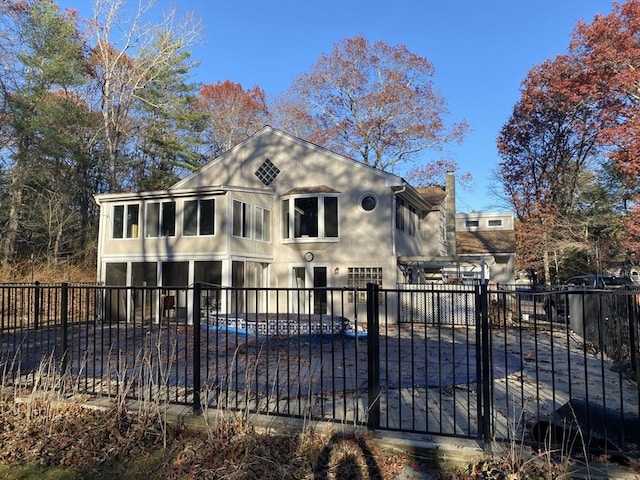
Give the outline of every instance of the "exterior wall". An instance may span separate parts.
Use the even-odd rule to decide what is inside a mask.
[[[421,254],[428,257],[447,256],[445,217],[445,206],[440,205],[428,214],[422,221],[422,225],[423,249]]]
[[[470,213],[461,213],[456,215],[456,231],[479,231],[502,230],[514,230],[514,217],[512,213],[506,212],[474,212]],[[501,225],[491,225],[491,223],[496,223],[501,221]],[[473,222],[477,223],[477,227],[469,224]]]
[[[414,237],[395,230],[395,196],[392,188],[404,184],[401,178],[374,169],[272,130],[252,137],[164,192],[125,195],[121,194],[98,196],[101,212],[100,262],[165,261],[223,259],[227,261],[248,261],[269,263],[269,286],[278,287],[291,286],[292,268],[303,266],[310,271],[319,265],[332,274],[327,277],[328,286],[345,286],[348,282],[348,268],[383,268],[383,287],[394,287],[398,279],[397,251],[415,255],[421,251],[421,229],[417,227]],[[321,186],[327,187],[338,196],[339,235],[336,239],[318,238],[281,239],[282,199],[299,192],[310,191]],[[234,199],[270,210],[270,242],[232,236],[230,231]],[[184,201],[215,192],[215,235],[206,237],[184,237],[181,232]],[[144,231],[144,203],[173,197],[176,201],[176,234],[172,237],[148,238]],[[141,220],[138,237],[131,239],[111,238],[112,204],[117,203],[139,203]],[[265,186],[255,174],[267,158],[280,170],[272,185]],[[367,211],[361,207],[363,195],[373,195],[378,203],[373,211]]]
[[[224,286],[268,287],[312,287],[316,286],[362,288],[368,282],[378,283],[385,288],[395,288],[398,282],[404,281],[396,260],[399,255],[423,255],[426,251],[440,256],[444,251],[443,212],[439,209],[427,213],[428,204],[398,176],[380,171],[269,128],[265,128],[193,174],[178,182],[167,191],[98,195],[96,199],[101,208],[99,247],[99,280],[106,281],[108,265],[114,283],[140,282],[140,264],[145,261],[145,284],[176,285],[169,275],[176,270],[176,277],[190,284],[195,281],[196,262],[215,262],[216,275]],[[338,219],[338,236],[324,235],[288,238],[282,238],[282,201],[324,195],[337,197]],[[185,202],[199,198],[215,198],[215,227],[213,236],[185,236],[182,231]],[[146,203],[176,200],[175,236],[150,237],[145,230]],[[253,229],[258,206],[270,212],[268,241],[256,239],[254,229],[246,236],[233,235],[233,215],[235,202],[246,205]],[[112,238],[113,208],[116,204],[139,204],[138,234],[136,238]],[[407,207],[406,214],[416,216],[411,228],[406,223],[404,231],[397,228],[396,203],[400,197]],[[265,184],[257,175],[267,160],[277,169],[277,175]],[[368,210],[362,206],[365,195],[375,198],[375,208]],[[354,309],[361,306],[356,297],[350,306]],[[239,265],[242,269],[242,279],[236,275]],[[396,305],[387,305],[391,312],[396,310]]]
[[[388,287],[395,285],[397,274],[395,257],[396,243],[394,223],[394,195],[391,187],[401,185],[402,179],[345,158],[313,145],[270,130],[269,134],[258,133],[249,139],[246,144],[240,144],[195,174],[176,184],[175,188],[205,188],[214,185],[226,185],[265,188],[255,174],[267,158],[279,169],[278,175],[269,187],[273,189],[271,287],[291,286],[291,268],[305,265],[310,270],[315,266],[324,266],[333,273],[328,277],[329,287],[346,285],[347,268],[352,267],[383,267],[385,273],[384,280]],[[301,238],[286,240],[281,239],[282,199],[292,192],[302,192],[324,185],[338,194],[339,235],[338,239]],[[377,200],[376,208],[369,213],[361,208],[361,199],[366,194],[374,195]],[[413,245],[402,245],[403,249],[417,250],[419,242],[418,238]],[[313,255],[313,261],[305,261],[305,253]],[[231,251],[238,251],[237,244],[232,242]]]
[[[496,256],[496,263],[490,266],[491,277],[491,281],[498,284],[516,285],[515,264],[515,255],[505,255],[503,256]]]

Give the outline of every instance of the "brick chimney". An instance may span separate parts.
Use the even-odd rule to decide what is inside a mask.
[[[446,233],[447,255],[449,256],[455,256],[457,251],[456,244],[456,212],[455,189],[455,177],[454,172],[450,171],[446,173],[445,192],[446,192],[445,207],[445,217]]]

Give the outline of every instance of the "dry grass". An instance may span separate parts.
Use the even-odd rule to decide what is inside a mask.
[[[0,272],[0,283],[31,283],[35,281],[42,283],[59,283],[63,282],[78,283],[88,283],[95,282],[97,274],[95,256],[81,263],[76,263],[69,261],[37,263],[30,261],[17,262],[3,267]]]
[[[517,454],[471,464],[465,469],[441,468],[436,461],[420,460],[407,454],[384,450],[366,434],[337,431],[333,433],[318,433],[310,430],[291,435],[257,432],[243,413],[221,412],[215,423],[207,423],[205,429],[192,429],[163,421],[153,407],[129,412],[114,398],[109,409],[88,408],[79,401],[62,400],[55,391],[59,382],[51,382],[52,393],[46,396],[46,388],[26,394],[15,390],[0,401],[0,478],[9,479],[29,478],[94,479],[118,478],[129,479],[307,479],[312,480],[409,479],[474,480],[497,479],[511,480],[522,479],[560,480],[568,478],[562,465],[548,460],[522,446]]]
[[[11,466],[14,476],[0,469],[1,478],[20,478],[22,468],[37,466],[40,472],[65,471],[69,478],[258,479],[390,479],[397,478],[409,458],[405,455],[384,452],[365,436],[349,435],[331,436],[307,433],[290,436],[257,433],[244,421],[223,422],[209,432],[191,430],[172,425],[165,427],[158,424],[157,419],[143,415],[83,408],[79,403],[57,403],[55,407],[41,399],[25,403],[6,399],[0,403],[0,464]]]

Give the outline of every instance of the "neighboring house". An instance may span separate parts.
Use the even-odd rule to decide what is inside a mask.
[[[512,286],[516,284],[515,254],[516,250],[514,222],[514,217],[512,213],[498,212],[475,212],[456,215],[456,242],[457,254],[460,264],[460,277],[467,279],[479,279],[483,277],[495,284],[504,284]],[[482,265],[486,266],[483,272]]]
[[[476,283],[483,280],[496,284],[514,285],[516,281],[515,261],[516,257],[516,248],[514,224],[514,215],[509,212],[488,212],[456,213],[455,200],[455,180],[452,174],[448,174],[445,187],[431,187],[418,189],[421,195],[433,206],[431,212],[423,222],[423,239],[426,243],[420,256],[399,256],[398,263],[405,272],[410,272],[407,276],[411,283],[437,282],[450,283]]]
[[[455,257],[455,219],[451,218],[452,195],[439,187],[418,191],[397,175],[378,170],[267,126],[197,171],[164,191],[100,194],[95,197],[100,209],[98,260],[98,279],[108,285],[160,286],[174,289],[200,282],[228,287],[308,288],[313,287],[365,287],[369,282],[391,289],[402,283],[425,281],[425,275],[402,259]],[[329,314],[330,306],[323,295],[299,297],[286,308]],[[264,309],[268,300],[263,292],[251,297],[251,308]],[[229,311],[240,311],[244,306],[228,301],[220,307]],[[184,305],[189,305],[188,299],[177,299]],[[351,296],[351,303],[364,300]],[[453,186],[453,174],[447,180]]]

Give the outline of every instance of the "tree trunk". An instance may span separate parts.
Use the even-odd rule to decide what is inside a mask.
[[[15,255],[15,251],[19,226],[19,212],[21,211],[23,194],[22,189],[22,179],[20,163],[18,160],[15,165],[12,174],[10,190],[10,208],[6,234],[2,246],[2,265],[8,265]]]
[[[550,267],[550,263],[549,252],[547,248],[544,248],[543,253],[543,265],[545,281],[545,285],[547,286],[551,286],[552,282],[551,283]]]

